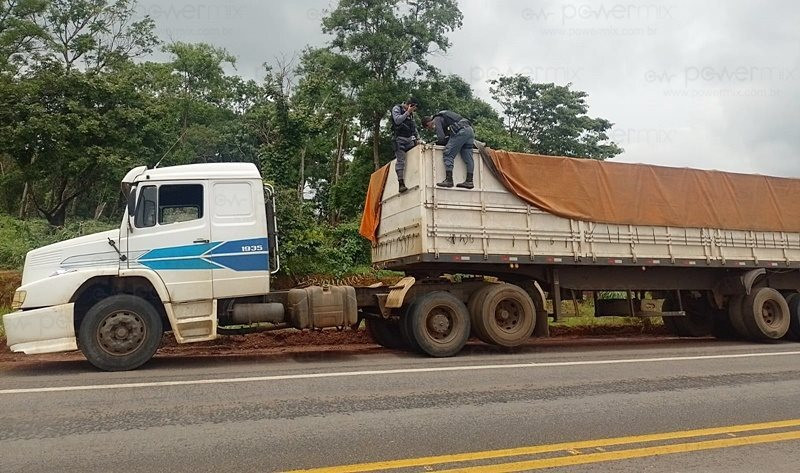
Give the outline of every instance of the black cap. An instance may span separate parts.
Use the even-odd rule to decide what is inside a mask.
[[[405,102],[406,104],[413,105],[418,105],[419,103],[417,99],[413,97],[409,97]]]

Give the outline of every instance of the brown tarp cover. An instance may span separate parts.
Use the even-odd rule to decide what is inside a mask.
[[[496,174],[507,189],[525,201],[555,215],[575,219],[607,223],[684,227],[799,232],[800,228],[800,179],[794,179],[639,164],[631,164],[561,157],[554,157],[485,149],[483,154],[489,154]]]
[[[795,179],[670,167],[537,155],[481,148],[484,162],[508,190],[530,204],[561,217],[604,223],[726,229],[800,232],[800,179]],[[359,232],[375,244],[380,216],[380,200],[388,173],[388,166],[372,174]]]
[[[390,166],[391,165],[387,164],[376,171],[371,175],[365,201],[364,210],[359,230],[360,234],[369,240],[374,244],[377,244],[377,233],[381,215],[381,200],[386,181],[389,174]]]

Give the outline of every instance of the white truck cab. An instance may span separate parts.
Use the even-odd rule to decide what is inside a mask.
[[[128,209],[118,229],[72,239],[34,250],[27,254],[21,287],[15,293],[13,307],[16,311],[3,317],[10,350],[32,354],[80,349],[96,351],[105,361],[89,360],[106,368],[114,368],[108,361],[118,360],[140,350],[143,344],[154,343],[154,337],[148,331],[172,330],[179,343],[216,339],[218,326],[217,301],[263,295],[269,292],[271,262],[277,267],[277,258],[270,258],[270,248],[274,249],[274,210],[271,189],[265,186],[255,165],[248,163],[210,163],[151,169],[140,167],[131,170],[121,182],[128,199]],[[111,307],[113,315],[94,321],[99,325],[94,332],[82,338],[78,327],[101,304]],[[149,317],[170,326],[161,328]],[[153,354],[144,353],[143,362]]]

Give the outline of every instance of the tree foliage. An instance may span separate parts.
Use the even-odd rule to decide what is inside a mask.
[[[463,16],[455,0],[342,0],[322,21],[323,31],[334,36],[329,46],[348,60],[342,72],[350,76],[353,83],[358,84],[357,104],[361,120],[370,127],[373,149],[373,163],[376,170],[381,164],[381,121],[387,116],[387,106],[407,94],[411,79],[436,71],[428,60],[434,52],[446,52],[451,44],[446,34],[461,27]]]
[[[571,84],[561,86],[551,83],[534,83],[528,76],[516,75],[502,77],[490,81],[492,96],[501,106],[507,121],[507,128],[510,135],[521,137],[525,140],[527,150],[540,154],[590,158],[603,160],[615,156],[623,151],[616,144],[609,141],[608,132],[613,124],[605,119],[589,117],[585,92],[570,90]]]

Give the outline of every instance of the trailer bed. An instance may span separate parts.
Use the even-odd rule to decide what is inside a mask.
[[[412,268],[415,264],[440,262],[477,264],[484,263],[515,265],[576,265],[744,268],[800,268],[800,233],[796,232],[603,223],[594,221],[560,217],[529,204],[507,189],[496,176],[487,155],[475,152],[474,190],[438,188],[433,184],[443,179],[442,146],[423,145],[408,151],[405,181],[410,190],[399,195],[394,160],[390,165],[380,198],[380,217],[372,251],[373,262],[380,267],[401,270]],[[454,180],[459,183],[465,176],[464,163],[456,157]],[[536,176],[530,176],[531,186],[535,186]]]

